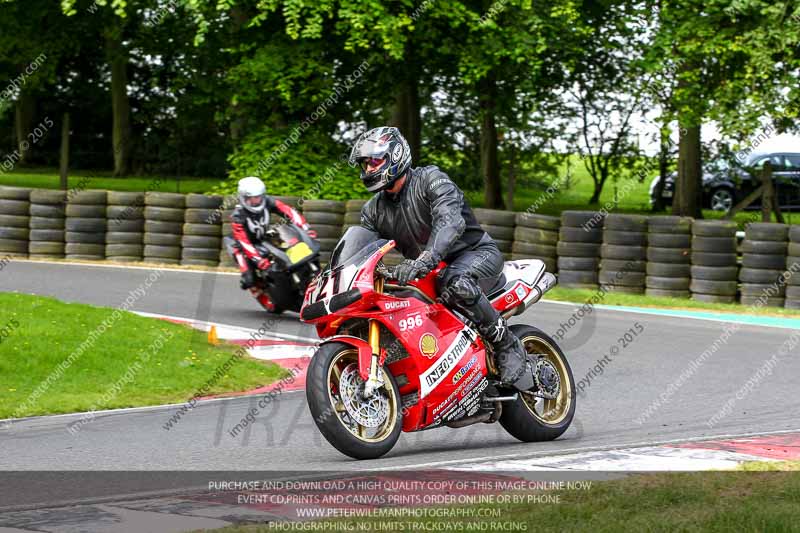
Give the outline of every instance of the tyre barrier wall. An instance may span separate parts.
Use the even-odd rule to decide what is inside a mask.
[[[605,217],[603,225],[600,267],[598,278],[600,284],[609,290],[634,294],[643,294],[645,289],[648,217],[636,215],[622,215],[610,214]]]
[[[360,219],[361,211],[367,200],[359,199],[354,199],[352,200],[348,200],[345,204],[344,222],[343,223],[342,232],[346,231],[350,227],[360,224]]]
[[[796,272],[800,267],[800,226],[790,226],[788,230],[788,239],[786,263],[786,270]],[[800,309],[800,274],[788,277],[785,293],[785,308]]]
[[[142,261],[144,254],[144,232],[145,220],[144,216],[145,200],[145,194],[138,192],[126,192],[108,191],[107,198],[108,205],[106,209],[106,236],[105,257],[110,260],[122,262],[137,262]]]
[[[690,298],[691,270],[691,230],[692,218],[668,216],[650,218],[648,224],[646,264],[645,294],[649,296],[663,297]]]
[[[543,260],[549,271],[554,273],[558,271],[557,246],[561,221],[558,217],[525,213],[516,213],[514,235],[512,246],[512,260],[520,259],[537,258]]]
[[[599,287],[599,267],[603,237],[603,223],[604,215],[598,212],[564,211],[561,215],[561,221],[556,248],[558,259],[558,275],[559,283],[565,287],[595,289]]]
[[[317,239],[320,244],[320,260],[324,265],[329,262],[332,252],[342,234],[346,209],[346,202],[342,201],[313,199],[307,199],[302,202],[302,212],[307,221],[317,233]]]
[[[735,301],[737,292],[737,258],[736,223],[731,221],[695,220],[692,224],[691,280],[690,287],[692,300],[717,303],[731,303]]]
[[[776,307],[784,307],[785,303],[786,287],[783,274],[787,266],[788,235],[789,227],[783,224],[763,223],[750,223],[745,230],[745,238],[742,244],[742,265],[739,274],[741,303],[745,305],[754,305],[763,295],[767,295],[764,305]]]
[[[188,194],[185,199],[186,208],[182,230],[181,245],[181,265],[217,266],[220,261],[220,252],[222,248],[222,218],[221,213],[224,197],[217,195]]]
[[[791,275],[800,272],[800,226],[756,222],[747,226],[741,246],[737,248],[735,223],[728,221],[695,220],[671,216],[605,215],[595,212],[565,211],[560,218],[536,214],[474,209],[479,222],[497,240],[502,251],[514,259],[537,258],[543,260],[551,272],[557,273],[562,286],[596,289],[600,284],[609,290],[694,299],[711,302],[734,302],[740,293],[742,303],[800,308],[800,275]],[[0,257],[103,259],[118,261],[235,266],[225,250],[222,237],[231,235],[230,217],[237,197],[152,192],[140,193],[88,190],[72,191],[0,187]],[[277,197],[297,209],[298,205],[319,236],[325,263],[343,231],[359,222],[363,201],[300,200],[296,197]],[[393,251],[385,262],[395,264],[403,258]]]
[[[65,257],[65,209],[68,192],[59,190],[49,190],[33,189],[30,193],[30,211],[29,224],[30,232],[29,257],[41,259],[60,259]]]
[[[145,193],[144,226],[144,246],[143,255],[146,262],[173,264],[180,264],[182,255],[182,241],[186,207],[186,196],[178,193],[149,192]]]
[[[512,251],[515,234],[516,216],[514,212],[505,211],[480,208],[474,208],[474,212],[476,219],[483,229],[491,235],[494,239],[504,256],[505,260],[511,260],[513,253]]]
[[[228,252],[225,246],[225,237],[232,237],[232,229],[231,216],[238,201],[236,195],[225,195],[219,212],[219,216],[221,225],[221,241],[219,253],[219,265],[225,267],[233,267],[238,269],[238,265],[236,265],[235,261]]]
[[[29,245],[30,219],[30,189],[9,187],[0,189],[0,257],[27,257]]]
[[[104,260],[106,255],[107,211],[107,191],[101,190],[80,190],[68,195],[65,211],[66,215],[65,226],[65,255],[66,259],[85,260]]]

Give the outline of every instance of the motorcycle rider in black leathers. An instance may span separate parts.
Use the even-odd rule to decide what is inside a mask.
[[[316,238],[317,234],[309,225],[303,216],[290,206],[266,194],[266,187],[259,177],[246,177],[239,181],[237,190],[238,204],[231,215],[232,233],[231,249],[241,272],[241,288],[250,290],[262,306],[269,311],[274,311],[275,307],[269,296],[256,286],[254,273],[255,269],[267,271],[271,264],[269,259],[261,256],[256,246],[265,236],[270,224],[270,214],[277,214],[286,221],[305,231],[312,238]],[[226,243],[231,239],[226,236]]]
[[[504,259],[495,242],[479,225],[461,190],[436,166],[411,168],[411,149],[398,129],[393,127],[378,127],[365,132],[356,141],[350,153],[350,164],[361,168],[360,178],[370,192],[376,193],[364,206],[361,213],[361,226],[397,243],[397,248],[406,259],[395,268],[395,276],[401,285],[425,276],[443,260],[448,265],[437,277],[437,291],[445,304],[461,313],[474,323],[483,338],[494,350],[499,368],[501,384],[527,391],[534,386],[533,371],[520,340],[511,332],[505,320],[491,304],[484,292],[496,284],[502,274]]]

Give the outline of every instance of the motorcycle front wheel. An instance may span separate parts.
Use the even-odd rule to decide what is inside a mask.
[[[574,417],[576,405],[576,393],[572,371],[563,352],[553,339],[536,327],[525,325],[513,325],[509,327],[520,340],[528,353],[528,357],[543,367],[546,374],[545,385],[548,390],[520,393],[516,401],[504,403],[500,421],[502,426],[514,437],[524,442],[534,442],[554,440],[566,431]]]
[[[402,427],[402,416],[399,389],[395,379],[387,369],[383,369],[384,383],[370,398],[363,398],[364,383],[358,372],[358,350],[348,344],[331,342],[321,345],[309,365],[306,392],[309,407],[315,423],[326,440],[342,453],[356,459],[375,459],[389,452],[398,440]]]

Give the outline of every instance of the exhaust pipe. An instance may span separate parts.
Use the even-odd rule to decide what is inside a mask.
[[[545,293],[557,284],[557,281],[553,273],[545,272],[533,288],[532,291],[522,303],[522,304],[502,314],[507,319],[523,313],[534,304],[540,300]]]
[[[462,428],[474,424],[478,424],[482,422],[488,422],[492,417],[492,412],[483,412],[475,415],[469,416],[455,420],[444,425],[450,428]]]
[[[447,427],[454,428],[460,428],[468,426],[477,423],[486,422],[490,420],[492,416],[492,412],[484,412],[456,420],[445,424]]]

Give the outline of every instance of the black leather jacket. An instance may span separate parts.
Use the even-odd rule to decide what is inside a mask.
[[[412,169],[403,187],[396,195],[383,191],[378,193],[363,206],[361,213],[361,225],[367,229],[376,232],[383,238],[396,240],[398,250],[407,258],[414,259],[425,250],[429,250],[437,260],[449,261],[462,252],[473,248],[480,242],[492,241],[490,236],[479,225],[469,205],[465,202],[463,193],[447,175],[434,165]]]

